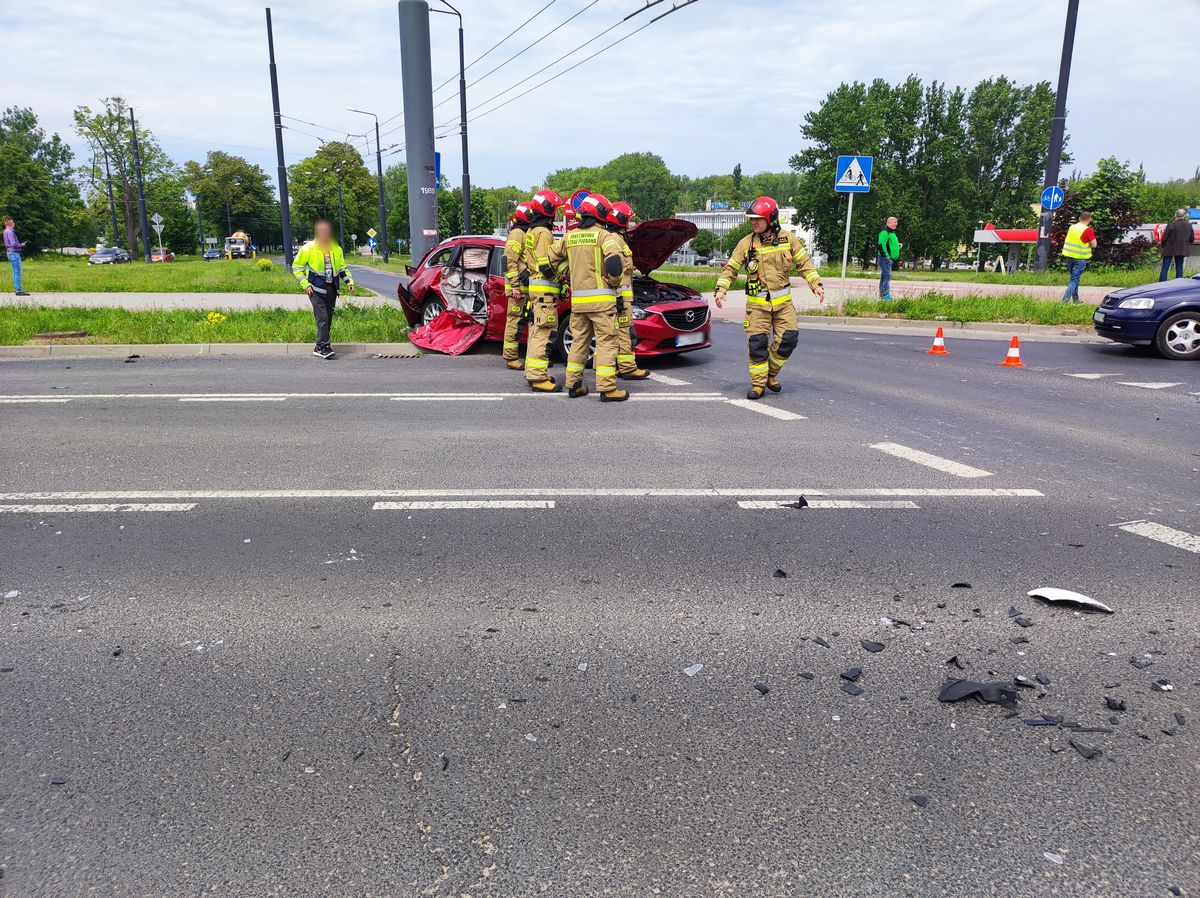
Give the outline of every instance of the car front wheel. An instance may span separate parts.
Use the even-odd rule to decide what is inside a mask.
[[[421,308],[421,326],[427,325],[444,312],[446,308],[445,303],[439,299],[430,299],[423,304]]]
[[[1163,356],[1169,359],[1184,360],[1200,358],[1200,311],[1183,311],[1170,316],[1161,324],[1156,337],[1156,347]]]

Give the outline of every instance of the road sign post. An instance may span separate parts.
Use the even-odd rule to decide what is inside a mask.
[[[156,212],[151,216],[150,220],[157,234],[160,256],[160,262],[165,262],[165,254],[162,243],[163,217]]]
[[[842,312],[846,290],[846,277],[852,218],[854,193],[869,193],[873,167],[873,157],[869,156],[842,155],[838,157],[835,173],[835,191],[849,193],[843,251],[841,275],[841,284],[838,294],[838,312]]]

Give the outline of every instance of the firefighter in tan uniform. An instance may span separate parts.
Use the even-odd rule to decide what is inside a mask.
[[[523,262],[529,273],[528,289],[531,315],[527,338],[525,369],[527,381],[534,392],[558,393],[563,390],[549,374],[549,344],[558,326],[557,306],[561,291],[556,271],[548,261],[554,241],[552,229],[555,213],[564,203],[563,197],[552,191],[539,191],[528,203],[531,221],[525,235]]]
[[[572,398],[586,396],[589,391],[582,381],[593,336],[595,340],[595,367],[596,388],[604,402],[619,402],[629,398],[628,392],[617,388],[616,377],[618,294],[624,271],[623,241],[604,227],[612,206],[604,196],[593,194],[584,199],[578,211],[581,225],[554,243],[539,272],[548,279],[555,274],[555,266],[566,260],[572,303],[570,324],[572,340],[567,366],[568,395]]]
[[[529,271],[524,262],[524,251],[526,231],[532,220],[527,203],[520,203],[509,220],[510,229],[504,248],[506,292],[506,315],[503,342],[503,358],[508,368],[521,371],[525,366],[519,355],[519,334],[522,321],[529,303]]]
[[[746,398],[756,400],[762,397],[765,389],[780,393],[778,374],[796,347],[798,340],[797,312],[791,298],[790,272],[794,266],[823,303],[824,289],[817,271],[800,241],[792,234],[781,231],[777,203],[769,197],[758,197],[748,211],[753,231],[738,243],[718,279],[714,297],[718,308],[723,308],[725,293],[744,268],[746,277],[746,316],[743,324],[748,336],[749,369],[751,386]]]
[[[609,230],[621,239],[623,268],[622,281],[618,293],[618,325],[617,376],[622,379],[639,380],[649,377],[650,372],[638,367],[632,341],[631,313],[633,306],[633,278],[634,268],[631,249],[625,239],[625,235],[635,214],[631,206],[623,202],[613,202],[606,225]]]

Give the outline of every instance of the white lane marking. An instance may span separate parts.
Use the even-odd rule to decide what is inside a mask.
[[[718,394],[709,395],[697,394],[675,395],[634,392],[631,395],[632,400],[636,402],[652,401],[697,402],[723,402],[727,400]]]
[[[1120,376],[1120,373],[1070,373],[1065,375],[1067,376],[1080,379],[1091,380],[1095,380],[1115,376]]]
[[[195,507],[195,503],[111,503],[93,504],[42,504],[0,505],[0,513],[45,513],[98,512],[182,511],[189,511]]]
[[[964,478],[973,478],[993,476],[991,472],[976,468],[915,449],[898,444],[886,443],[871,444],[870,448],[919,464]]]
[[[1183,382],[1117,382],[1121,385],[1157,390],[1169,388],[1181,385]]]
[[[648,379],[663,383],[670,386],[690,386],[691,382],[665,375],[655,372],[651,372]]]
[[[223,401],[283,399],[362,399],[435,400],[517,398],[542,398],[549,395],[528,390],[519,392],[424,392],[404,393],[396,391],[388,392],[298,392],[294,393],[270,392],[194,393],[141,393],[73,394],[65,397],[51,394],[0,394],[0,402],[48,401],[61,402],[91,399],[118,400],[153,400],[170,399],[196,401],[206,400]],[[694,399],[698,397],[713,399],[725,399],[718,391],[659,392],[639,395],[653,396],[657,398]]]
[[[766,404],[762,404],[761,400],[740,399],[726,400],[729,404],[773,417],[782,420],[807,420],[804,416]]]
[[[181,402],[205,403],[210,402],[279,402],[286,401],[287,397],[279,396],[233,396],[217,397],[182,397],[177,400]]]
[[[807,500],[809,508],[846,509],[914,509],[920,508],[915,502],[904,500],[852,500],[815,499]],[[739,508],[754,510],[795,508],[786,502],[750,500],[738,502]]]
[[[551,509],[555,507],[554,501],[542,500],[464,500],[460,501],[381,501],[374,503],[373,510],[444,510],[467,509]]]
[[[1195,553],[1200,554],[1200,536],[1149,521],[1134,521],[1117,525],[1121,530],[1155,540],[1171,546]]]
[[[69,398],[0,398],[0,403],[5,404],[23,404],[46,403],[65,403],[71,401]]]
[[[444,396],[440,397],[418,396],[394,396],[390,397],[391,401],[437,402],[438,401],[458,402],[481,401],[503,401],[505,397],[501,396],[481,396]]]
[[[1044,497],[1042,491],[1026,488],[911,488],[907,487],[843,488],[834,487],[820,488],[799,486],[787,488],[539,488],[407,489],[198,490],[134,490],[27,492],[0,493],[0,501],[80,501],[230,499],[330,499],[353,498],[396,499],[475,497],[667,497],[690,498],[745,497],[774,497],[795,499],[798,495],[828,497],[894,497],[993,498]]]

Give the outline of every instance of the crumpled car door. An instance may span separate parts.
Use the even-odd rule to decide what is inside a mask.
[[[483,336],[486,327],[464,311],[452,308],[446,310],[427,324],[410,331],[409,341],[420,348],[452,355],[459,355],[465,352]]]

